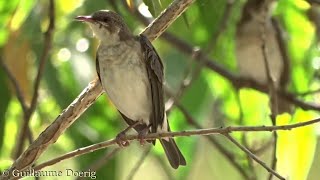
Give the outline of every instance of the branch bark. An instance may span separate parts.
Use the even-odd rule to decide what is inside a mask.
[[[314,124],[320,122],[320,118],[316,118],[318,119],[287,125],[275,126],[243,126],[233,127],[233,126],[217,128],[199,129],[175,132],[153,133],[147,134],[143,139],[148,140],[159,139],[169,137],[184,137],[197,136],[201,135],[205,136],[217,134],[227,135],[233,132],[253,132],[270,131],[270,132],[282,130],[291,130],[297,128]],[[39,170],[45,167],[50,166],[57,163],[67,159],[79,156],[85,154],[117,144],[116,138],[110,140],[98,143],[85,147],[78,149],[61,156],[48,161],[38,165],[38,166],[34,167],[34,170]],[[133,141],[134,140],[141,140],[141,136],[140,138],[139,135],[125,135],[123,140]]]

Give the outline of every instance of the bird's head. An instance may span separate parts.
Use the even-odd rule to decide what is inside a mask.
[[[93,32],[98,39],[103,42],[112,43],[120,40],[124,40],[128,39],[132,37],[132,35],[129,29],[125,23],[121,16],[114,12],[109,10],[99,10],[91,15],[85,16],[79,16],[75,18],[76,20],[88,23],[93,31]]]

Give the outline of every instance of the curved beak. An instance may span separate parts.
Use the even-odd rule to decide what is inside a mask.
[[[83,22],[94,22],[93,18],[91,17],[93,16],[77,16],[75,19],[75,20]]]

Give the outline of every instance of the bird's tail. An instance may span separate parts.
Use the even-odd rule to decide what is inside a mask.
[[[167,139],[160,139],[160,141],[163,147],[168,160],[169,160],[171,166],[175,169],[176,169],[181,165],[185,166],[186,165],[186,161],[184,157],[179,149],[176,144],[173,138],[169,138]]]

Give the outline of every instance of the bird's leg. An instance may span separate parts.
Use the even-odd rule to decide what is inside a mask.
[[[151,124],[150,124],[147,126],[142,130],[138,132],[139,142],[140,140],[140,145],[144,145],[146,141],[145,138],[145,137],[149,131],[149,130],[151,126]]]
[[[121,147],[125,147],[130,145],[128,144],[130,144],[128,140],[125,139],[126,133],[127,132],[131,129],[133,128],[140,123],[140,121],[136,121],[135,123],[130,125],[125,129],[119,133],[118,134],[116,137],[116,143]]]

